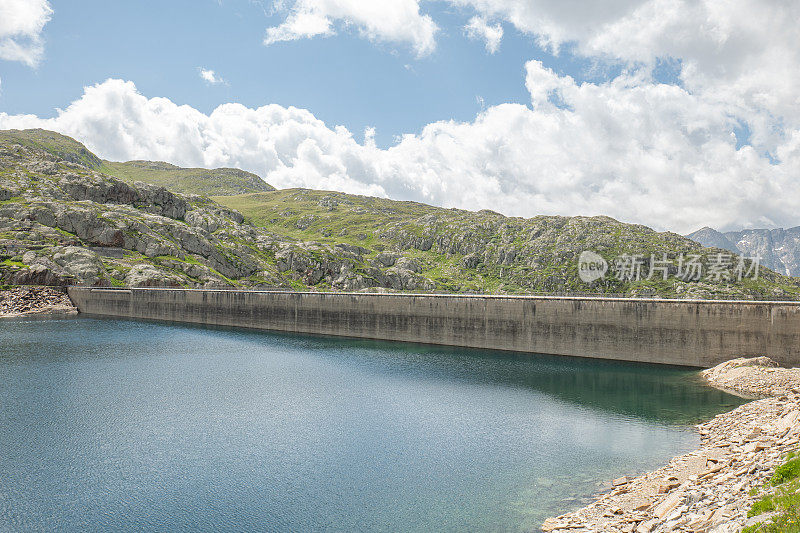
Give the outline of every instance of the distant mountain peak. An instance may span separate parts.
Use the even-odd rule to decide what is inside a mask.
[[[707,247],[721,248],[736,253],[740,253],[740,251],[734,242],[732,242],[722,233],[710,227],[706,226],[686,236],[687,237]]]
[[[800,226],[786,230],[782,228],[768,229],[747,229],[722,233],[710,227],[705,227],[686,236],[706,247],[713,247],[725,249],[738,254],[760,257],[762,265],[783,274],[800,278]]]

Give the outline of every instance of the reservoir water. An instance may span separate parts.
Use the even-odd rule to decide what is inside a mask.
[[[612,478],[657,467],[674,455],[693,449],[700,442],[691,425],[740,404],[742,400],[702,385],[694,371],[669,367],[357,340],[311,337],[141,322],[82,318],[62,320],[6,320],[0,323],[0,531],[534,531],[547,516],[577,507]]]

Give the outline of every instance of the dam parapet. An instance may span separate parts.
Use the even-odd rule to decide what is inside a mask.
[[[70,298],[84,315],[167,321],[299,333],[421,343],[699,367],[709,367],[736,357],[767,356],[784,366],[800,366],[800,302],[692,300],[484,295],[390,294],[150,288],[95,288],[74,286],[68,289]]]

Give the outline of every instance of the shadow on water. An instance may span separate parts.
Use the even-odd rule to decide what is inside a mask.
[[[539,354],[465,348],[425,344],[250,330],[227,327],[172,323],[171,327],[200,331],[211,331],[243,341],[259,344],[277,345],[315,351],[325,357],[359,364],[375,372],[418,376],[433,379],[453,380],[497,386],[518,387],[539,392],[587,408],[661,424],[681,426],[693,425],[743,404],[747,400],[706,385],[696,369],[676,366]],[[164,327],[164,322],[143,321],[148,324]],[[120,322],[142,322],[122,320]]]
[[[721,412],[735,408],[747,401],[704,384],[697,370],[669,366],[528,353],[519,353],[446,347],[416,346],[412,345],[400,348],[395,344],[388,346],[383,342],[359,342],[364,348],[379,351],[390,350],[395,354],[402,353],[413,365],[422,365],[419,371],[446,374],[449,379],[478,380],[491,384],[531,389],[579,405],[612,413],[670,425],[691,425],[712,417]],[[418,357],[421,348],[425,358]],[[361,355],[369,358],[369,352]]]

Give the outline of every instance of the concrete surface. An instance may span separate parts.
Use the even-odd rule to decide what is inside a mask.
[[[70,287],[69,295],[82,314],[147,319],[304,333],[424,343],[701,367],[709,367],[732,358],[765,355],[786,366],[800,366],[800,302],[762,302],[556,297],[336,293],[183,289],[117,289]]]

